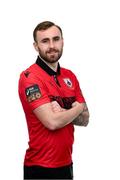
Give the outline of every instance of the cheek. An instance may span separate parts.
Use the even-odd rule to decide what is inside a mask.
[[[39,51],[43,53],[45,53],[47,51],[48,47],[49,46],[43,45],[39,47]]]
[[[55,46],[59,49],[62,49],[63,47],[63,43],[60,43]]]

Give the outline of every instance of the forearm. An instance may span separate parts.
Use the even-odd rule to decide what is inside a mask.
[[[73,124],[79,126],[87,126],[89,122],[89,115],[85,115],[85,116],[81,114],[82,115],[80,115],[76,118],[73,120]]]
[[[83,110],[81,107],[81,109],[77,107],[74,107],[70,109],[65,111],[54,113],[53,114],[53,118],[52,116],[56,129],[63,127],[70,123],[80,115],[78,114],[81,114]]]
[[[46,127],[51,130],[53,130],[61,128],[72,122],[81,112],[82,114],[82,112],[84,108],[84,103],[77,103],[75,106],[68,110],[63,111],[62,109],[58,111],[57,109],[57,111],[53,111],[52,105],[51,104],[53,103],[49,103],[42,105],[34,110],[34,112],[37,117],[44,125]]]
[[[87,126],[89,122],[89,113],[88,108],[84,108],[86,109],[80,114],[79,115],[78,117],[73,120],[73,124],[79,126]],[[87,107],[87,106],[86,105],[86,107]]]
[[[82,125],[83,118],[82,115],[80,115],[74,119],[72,123],[75,125],[79,126],[83,126]]]

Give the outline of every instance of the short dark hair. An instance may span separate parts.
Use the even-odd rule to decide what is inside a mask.
[[[54,26],[56,26],[60,31],[61,32],[61,36],[63,36],[62,30],[59,26],[54,23],[50,21],[42,21],[44,22],[39,23],[35,28],[33,32],[33,37],[35,42],[37,42],[36,37],[37,31],[46,30],[51,27]]]

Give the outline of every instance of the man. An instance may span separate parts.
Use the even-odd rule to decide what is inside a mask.
[[[19,83],[19,94],[25,114],[28,128],[29,138],[29,147],[26,152],[24,163],[24,179],[73,179],[72,166],[72,148],[74,137],[74,129],[73,124],[84,126],[88,125],[89,113],[87,107],[78,82],[76,77],[71,71],[64,68],[61,68],[58,62],[62,54],[63,50],[63,36],[61,28],[48,20],[37,25],[33,32],[34,42],[34,46],[39,55],[35,63],[26,70],[21,73]]]

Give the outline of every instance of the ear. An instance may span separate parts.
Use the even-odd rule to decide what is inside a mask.
[[[33,45],[36,51],[39,52],[38,47],[38,46],[37,42],[34,42]]]
[[[62,43],[64,47],[64,39],[62,37]]]

